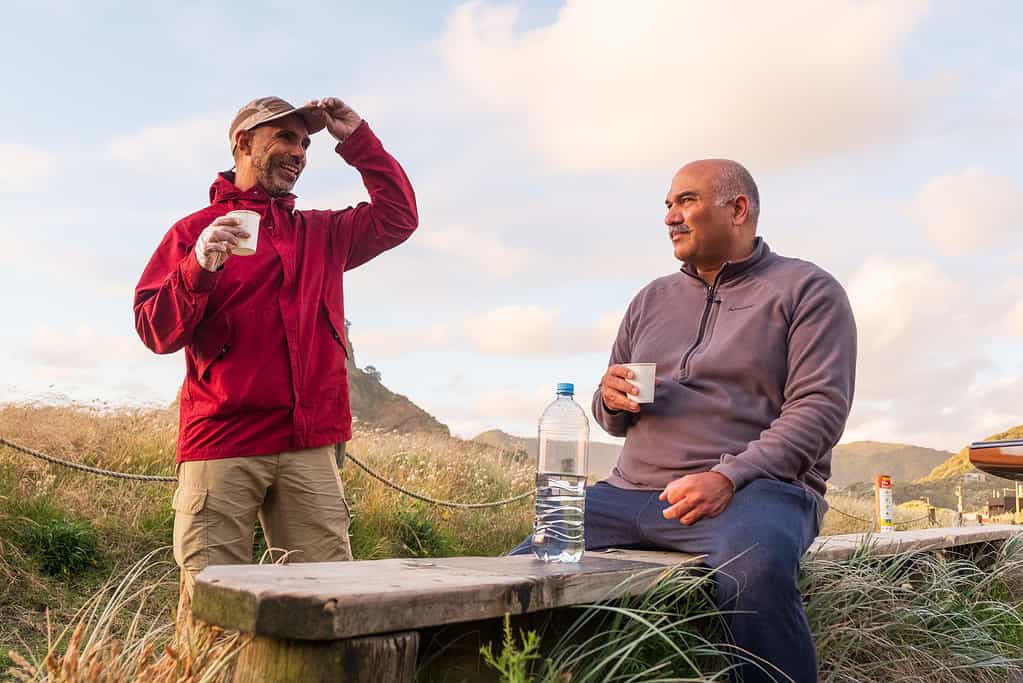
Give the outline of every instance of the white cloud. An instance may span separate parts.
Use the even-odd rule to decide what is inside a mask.
[[[1023,338],[1023,300],[1019,300],[1015,305],[1006,315],[1004,320],[1006,330]]]
[[[469,267],[489,274],[496,277],[506,278],[520,273],[528,267],[531,261],[531,253],[527,249],[510,246],[481,228],[471,230],[458,226],[440,230],[427,231],[418,239],[419,243],[428,248],[441,254],[454,257],[455,262],[446,267]]]
[[[451,337],[448,325],[437,323],[424,328],[406,329],[363,329],[351,333],[352,346],[356,356],[356,362],[361,362],[360,349],[366,350],[376,359],[395,357],[412,351],[435,350],[444,348]]]
[[[1018,217],[1023,214],[1023,189],[1011,179],[993,174],[983,168],[974,166],[957,173],[932,179],[923,186],[909,208],[911,214],[923,227],[927,236],[942,252],[952,255],[960,255],[1005,244],[1018,230]]]
[[[559,311],[535,306],[507,306],[490,310],[469,319],[464,323],[465,332],[478,352],[488,355],[526,356],[533,355],[568,355],[609,352],[618,330],[622,312],[603,313],[590,325],[570,325],[562,323]]]
[[[55,369],[82,369],[93,368],[106,362],[135,362],[148,360],[152,355],[137,338],[99,333],[87,325],[81,325],[70,331],[63,331],[39,324],[32,329],[29,353],[32,361],[39,367]]]
[[[0,374],[10,385],[3,392],[10,395],[9,400],[22,400],[51,402],[104,400],[120,405],[144,405],[165,404],[173,399],[184,373],[184,365],[181,353],[161,355],[152,354],[134,335],[104,332],[86,324],[65,328],[36,323],[26,336],[8,337],[5,344],[12,352],[9,358],[0,357]]]
[[[444,421],[455,434],[467,439],[496,426],[514,435],[535,438],[538,419],[547,405],[555,399],[555,383],[544,384],[493,388],[474,392],[472,401],[464,401],[448,404],[438,403],[436,413],[444,416]],[[596,441],[621,443],[621,439],[608,436],[598,425],[592,415],[590,408],[591,398],[598,385],[594,383],[575,384],[575,401],[583,408],[590,425],[590,439]]]
[[[137,171],[154,174],[185,173],[208,174],[210,169],[229,168],[232,164],[227,132],[233,113],[218,112],[189,118],[177,122],[150,125],[140,130],[117,137],[110,141],[107,147],[109,156]]]
[[[1023,415],[1018,414],[1018,401],[1006,387],[1019,388],[1019,382],[997,367],[986,341],[1005,334],[1004,324],[1019,308],[1009,278],[1003,286],[992,282],[985,297],[977,298],[975,285],[966,273],[941,268],[929,260],[876,257],[868,259],[848,281],[848,293],[857,319],[859,346],[856,399],[844,441],[862,438],[899,441],[952,450],[958,449],[967,441],[1023,421]]]
[[[507,306],[488,311],[466,321],[465,330],[479,352],[486,354],[506,355],[516,355],[546,353],[553,349],[558,317],[558,311],[534,306]]]
[[[450,73],[484,107],[524,121],[532,141],[555,166],[570,169],[614,169],[669,164],[700,156],[735,156],[754,166],[782,165],[829,155],[901,135],[924,110],[932,88],[903,78],[898,55],[905,38],[922,20],[928,4],[920,0],[895,3],[837,0],[828,4],[826,21],[819,4],[808,0],[780,3],[684,3],[673,0],[649,0],[640,11],[626,11],[621,3],[608,0],[568,0],[552,24],[527,30],[517,30],[518,7],[472,2],[461,5],[451,15],[439,47]]]
[[[884,351],[901,341],[918,338],[920,334],[940,331],[949,319],[949,313],[954,310],[957,299],[962,298],[961,290],[934,262],[923,260],[901,260],[876,257],[866,261],[849,281],[848,294],[856,316],[861,346],[872,351]]]
[[[52,154],[40,148],[18,143],[0,143],[0,157],[5,161],[0,167],[0,193],[19,192],[28,191],[52,174],[55,166],[55,160]]]

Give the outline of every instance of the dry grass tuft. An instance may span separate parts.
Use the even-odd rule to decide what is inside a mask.
[[[168,552],[165,548],[147,555],[137,563],[116,583],[110,582],[83,604],[70,626],[49,640],[46,652],[39,661],[14,651],[8,654],[13,665],[8,674],[16,680],[51,683],[104,683],[108,682],[165,683],[201,683],[229,680],[231,663],[248,640],[247,636],[203,625],[175,638],[173,625],[165,609],[154,618],[147,616],[147,600],[168,584],[175,584],[176,569],[170,561],[157,559]]]

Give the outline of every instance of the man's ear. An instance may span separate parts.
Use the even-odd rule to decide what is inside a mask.
[[[749,219],[750,202],[748,197],[744,195],[738,195],[733,202],[733,225],[743,225],[747,223]]]
[[[244,152],[251,155],[252,135],[251,131],[239,130],[235,134],[235,140],[237,152]]]

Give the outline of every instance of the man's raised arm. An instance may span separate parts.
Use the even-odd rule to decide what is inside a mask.
[[[329,133],[339,141],[335,149],[345,161],[358,170],[370,197],[370,202],[362,203],[351,209],[334,212],[336,230],[334,235],[335,257],[344,258],[345,270],[354,268],[406,240],[418,226],[418,215],[415,196],[411,183],[401,166],[387,151],[366,122],[349,107],[336,98],[326,98],[318,103]]]

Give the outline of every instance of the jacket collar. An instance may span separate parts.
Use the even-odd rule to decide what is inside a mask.
[[[247,191],[242,191],[234,184],[235,178],[235,171],[224,171],[219,173],[210,188],[210,200],[211,204],[234,201],[239,202],[253,203],[263,205],[275,203],[289,211],[294,209],[296,195],[290,193],[282,197],[270,197],[262,187],[258,185]]]
[[[754,248],[751,254],[745,258],[737,261],[725,263],[718,277],[718,283],[735,277],[749,270],[766,259],[771,252],[769,247],[762,237],[755,237]],[[690,263],[684,262],[680,270],[688,275],[699,278],[696,268]]]

